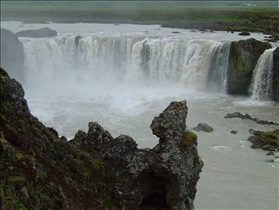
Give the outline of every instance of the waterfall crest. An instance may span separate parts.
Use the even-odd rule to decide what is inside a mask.
[[[260,101],[265,100],[269,100],[271,99],[272,91],[272,80],[273,75],[272,71],[273,67],[273,51],[276,49],[274,48],[266,50],[259,59],[255,68],[253,71],[253,76],[251,84],[249,88],[249,92],[253,100],[258,100]]]
[[[133,85],[166,85],[172,83],[178,83],[182,84],[187,88],[203,91],[226,92],[226,82],[230,42],[206,40],[199,39],[195,40],[190,40],[183,37],[157,37],[135,36],[110,36],[84,35],[76,41],[75,36],[59,37],[48,39],[21,39],[24,45],[25,59],[25,77],[29,85],[51,85],[66,80],[77,83],[89,83],[100,82],[117,83]]]

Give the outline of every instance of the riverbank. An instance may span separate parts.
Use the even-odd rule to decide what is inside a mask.
[[[2,8],[1,13],[2,21],[21,21],[27,23],[45,23],[49,22],[60,23],[74,23],[78,22],[87,23],[110,23],[117,24],[121,23],[132,24],[158,24],[164,27],[193,29],[206,30],[211,30],[257,32],[262,32],[272,34],[279,33],[279,21],[278,8],[271,4],[265,4],[261,6],[253,7],[245,7],[240,3],[236,4],[227,2],[220,5],[215,2],[204,2],[198,5],[182,2],[121,2],[69,2],[62,4],[58,2],[20,2],[16,4],[12,2],[7,2],[1,3]]]

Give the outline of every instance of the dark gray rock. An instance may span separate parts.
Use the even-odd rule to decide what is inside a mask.
[[[153,149],[137,149],[137,144],[132,138],[126,135],[121,135],[115,139],[97,123],[89,122],[89,129],[87,135],[80,134],[79,147],[85,149],[93,154],[97,152],[101,154],[107,161],[111,162],[110,166],[110,170],[114,171],[117,176],[116,188],[118,193],[118,199],[125,209],[194,209],[193,203],[196,192],[196,187],[203,164],[198,154],[197,147],[197,136],[186,130],[186,121],[187,111],[186,100],[179,102],[173,102],[158,116],[154,118],[150,126],[153,132],[159,139],[159,143]]]
[[[233,134],[237,134],[238,132],[234,130],[232,130],[231,133]]]
[[[79,41],[82,37],[83,36],[79,36],[79,35],[75,37],[75,44],[78,48],[79,42]]]
[[[250,33],[248,32],[242,32],[237,35],[244,36],[250,36]]]
[[[265,50],[271,48],[271,44],[266,42],[262,42],[251,38],[252,39],[243,40],[231,43],[228,67],[228,71],[227,90],[228,94],[248,94],[248,89],[251,82],[252,78],[253,71],[256,65],[259,58]]]
[[[239,118],[245,120],[251,120],[257,123],[258,124],[274,125],[279,125],[279,124],[275,123],[271,121],[262,120],[257,118],[253,118],[248,114],[246,114],[244,115],[238,112],[233,112],[235,113],[230,113],[225,116],[224,118]],[[250,133],[250,130],[249,131]]]
[[[263,150],[274,151],[278,151],[279,147],[279,131],[277,128],[276,130],[267,132],[259,131],[254,131],[253,136],[251,136],[247,139],[252,143],[251,148],[255,149],[260,148]]]
[[[203,131],[206,132],[212,132],[214,129],[209,125],[205,123],[199,123],[197,126],[198,129]]]
[[[36,30],[24,30],[16,33],[15,35],[19,37],[23,37],[38,38],[48,38],[57,36],[57,31],[51,29],[47,27],[44,28],[43,28]]]
[[[6,91],[1,91],[1,103],[7,102],[11,104],[13,108],[17,110],[20,114],[27,113],[29,113],[29,109],[27,103],[28,102],[24,99],[24,95],[25,93],[23,89],[21,84],[17,81],[15,79],[11,79],[8,75],[5,70],[1,68],[0,70],[1,78],[1,88]]]
[[[1,27],[1,67],[7,71],[10,76],[10,77],[14,78],[20,82],[24,82],[24,74],[23,70],[24,66],[24,57],[23,46],[21,42],[19,41],[18,37],[13,34],[10,30],[2,29]]]
[[[268,156],[274,156],[274,152],[271,151],[266,154]]]
[[[256,131],[253,129],[249,129],[249,133],[252,134],[254,134]]]

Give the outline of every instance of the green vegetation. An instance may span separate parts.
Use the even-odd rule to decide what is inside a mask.
[[[178,147],[179,147],[180,151],[181,152],[183,153],[190,147],[195,143],[196,145],[197,141],[197,136],[193,133],[189,131],[185,131],[187,132],[184,132],[183,136]]]
[[[244,1],[153,1],[72,1],[40,1],[18,2],[11,1],[1,3],[2,8],[1,13],[2,21],[10,21],[39,22],[43,23],[47,21],[56,22],[84,22],[107,23],[124,23],[147,24],[158,24],[171,26],[172,22],[195,21],[216,21],[224,23],[220,30],[227,30],[228,28],[226,23],[230,23],[231,30],[240,31],[263,31],[263,26],[268,31],[268,27],[279,28],[279,23],[278,6],[276,1],[256,1],[257,6],[243,6]]]
[[[19,103],[14,103],[15,99],[10,97],[9,92],[11,88],[17,96],[17,101],[21,96],[21,87],[11,81],[5,71],[1,68],[0,73],[1,78],[0,89],[1,95],[0,112],[0,143],[1,165],[0,200],[2,209],[88,209],[92,208],[101,209],[116,209],[114,197],[115,190],[116,176],[103,162],[103,159],[96,154],[91,154],[82,150],[65,140],[65,137],[59,137],[57,132],[54,129],[46,127],[36,118],[29,113],[27,105],[23,103],[21,109],[16,106]],[[85,133],[81,131],[77,135],[81,140]]]
[[[278,151],[279,147],[279,129],[278,129],[271,131],[267,132],[259,131],[255,131],[253,136],[252,136],[247,139],[251,142],[252,142],[251,148],[255,149],[260,148],[264,150],[273,151]]]

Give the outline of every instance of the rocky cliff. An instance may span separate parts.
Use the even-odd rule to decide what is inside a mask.
[[[272,100],[279,102],[279,47],[278,47],[274,50],[273,55],[273,76],[272,93]]]
[[[21,42],[19,41],[18,37],[13,34],[10,30],[2,29],[1,27],[1,67],[8,70],[10,76],[17,79],[18,81],[23,82],[24,80],[23,68],[24,62],[24,57],[23,46]]]
[[[227,90],[228,94],[248,94],[248,89],[252,79],[253,71],[256,65],[259,58],[263,53],[267,49],[272,48],[269,42],[263,42],[253,39],[243,40],[231,43],[229,59],[228,70]]]
[[[153,132],[159,139],[159,144],[151,149],[138,149],[136,143],[131,137],[124,135],[114,138],[96,122],[90,122],[88,132],[78,131],[73,140],[67,141],[65,137],[59,137],[58,133],[52,128],[45,127],[38,119],[31,114],[24,96],[24,91],[19,83],[15,80],[10,78],[6,72],[1,67],[1,114],[0,135],[1,165],[1,209],[171,209],[194,209],[193,203],[196,192],[196,186],[203,164],[197,152],[197,139],[196,135],[186,130],[186,122],[187,110],[186,101],[173,102],[157,117],[152,121],[151,128]]]

